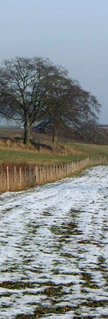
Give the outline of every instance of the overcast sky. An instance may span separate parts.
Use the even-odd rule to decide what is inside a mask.
[[[29,57],[38,56],[50,58],[55,64],[64,66],[69,72],[72,78],[78,80],[83,89],[87,90],[96,96],[102,106],[100,118],[100,123],[108,124],[108,0],[0,0],[0,62],[5,59],[10,59],[18,56]]]

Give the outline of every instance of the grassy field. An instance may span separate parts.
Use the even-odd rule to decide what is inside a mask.
[[[85,155],[86,157],[90,156],[88,157],[95,159],[93,158],[106,157],[104,158],[108,159],[108,146],[106,145],[100,145],[92,144],[76,143],[68,143],[67,145],[73,148],[74,150],[82,152],[84,156]]]
[[[93,159],[97,159],[101,157],[106,157],[104,158],[108,159],[108,146],[103,146],[86,144],[76,143],[71,143],[73,144],[66,145],[66,149],[64,146],[65,153],[66,154],[58,153],[58,155],[55,148],[55,152],[47,152],[43,150],[38,152],[36,152],[32,150],[21,150],[17,150],[9,149],[9,147],[4,149],[0,148],[0,163],[13,164],[20,164],[22,163],[40,165],[49,165],[65,163],[75,161],[75,162],[82,159],[89,157]]]
[[[49,165],[65,163],[79,160],[85,158],[84,154],[80,155],[73,153],[73,155],[51,154],[41,153],[37,153],[29,151],[23,151],[5,150],[7,149],[3,150],[1,148],[0,153],[0,163],[7,163],[5,164],[14,163],[19,164],[23,163],[39,165],[43,166],[45,165]]]
[[[32,145],[28,148],[25,147],[22,141],[22,131],[16,130],[2,129],[0,132],[0,164],[4,163],[9,164],[19,164],[24,163],[28,164],[43,165],[41,166],[49,165],[66,163],[74,161],[75,162],[82,159],[89,157],[94,160],[96,160],[101,157],[105,157],[106,160],[108,160],[108,146],[103,145],[99,145],[79,143],[71,143],[69,142],[52,144],[50,137],[45,135],[39,134],[33,136],[33,141]]]

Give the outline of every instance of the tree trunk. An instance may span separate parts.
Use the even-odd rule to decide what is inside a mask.
[[[28,117],[27,113],[25,117],[24,130],[24,144],[29,145],[30,139],[30,126],[28,118]]]
[[[52,143],[56,142],[57,144],[57,138],[55,125],[53,126],[52,139]]]
[[[54,143],[55,139],[55,125],[53,125],[52,140],[52,143]]]

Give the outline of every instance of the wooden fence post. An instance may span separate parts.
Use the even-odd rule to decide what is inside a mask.
[[[20,187],[21,189],[22,179],[22,172],[21,167],[20,165],[19,172],[19,181]]]
[[[9,191],[9,166],[6,167],[6,172],[7,184],[7,191]]]

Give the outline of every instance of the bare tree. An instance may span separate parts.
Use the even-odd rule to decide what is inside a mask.
[[[46,107],[47,105],[44,121],[46,120],[46,124],[52,128],[52,141],[54,141],[56,135],[59,135],[60,131],[65,127],[75,127],[81,131],[82,124],[92,121],[92,123],[97,121],[100,108],[100,104],[98,103],[97,99],[88,92],[84,91],[80,86],[78,82],[72,80],[68,77],[68,73],[60,68],[61,69],[56,69],[55,73],[51,75],[50,80],[46,94]]]
[[[54,66],[49,60],[36,57],[31,59],[27,58],[19,58],[19,57],[13,60],[7,60],[0,69],[0,113],[9,118],[18,119],[24,123],[24,143],[28,145],[30,138],[30,130],[34,123],[38,122],[42,125],[49,125],[52,129],[52,139],[54,142],[56,134],[59,134],[60,129],[67,126],[75,126],[79,128],[81,127],[82,123],[92,120],[97,119],[97,116],[100,106],[96,98],[89,93],[83,90],[78,83],[70,79],[66,70],[61,67]]]
[[[30,130],[34,122],[40,120],[43,115],[45,111],[45,96],[47,88],[47,77],[49,77],[52,72],[54,67],[51,64],[49,60],[41,59],[43,58],[31,58],[33,59],[25,58],[17,58],[13,60],[9,61],[5,61],[4,66],[0,70],[1,77],[0,84],[0,103],[1,107],[0,112],[5,116],[12,118],[21,120],[24,124],[24,143],[27,144],[29,143],[30,135]]]

